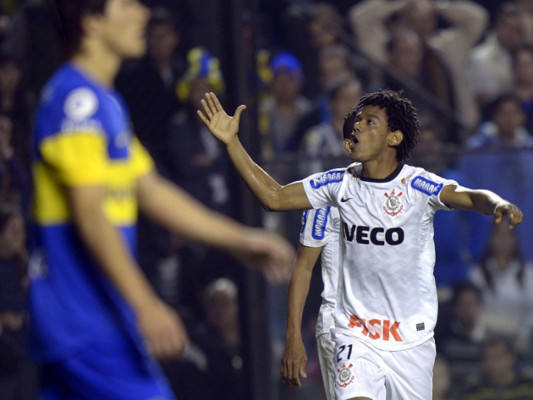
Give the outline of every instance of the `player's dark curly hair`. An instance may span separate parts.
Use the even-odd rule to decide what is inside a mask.
[[[416,110],[410,100],[404,97],[402,91],[397,92],[390,90],[380,90],[363,96],[362,96],[355,108],[346,115],[343,128],[343,135],[345,139],[350,138],[357,116],[365,107],[372,106],[376,106],[386,111],[389,130],[392,131],[400,130],[403,134],[403,141],[396,147],[397,153],[396,157],[399,162],[404,162],[408,159],[419,140],[420,131],[418,116]]]

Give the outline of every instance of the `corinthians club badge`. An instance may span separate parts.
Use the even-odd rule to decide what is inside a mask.
[[[393,216],[400,214],[403,210],[404,206],[401,201],[402,191],[396,194],[394,188],[390,194],[385,192],[384,195],[386,198],[383,208],[386,214]]]
[[[342,366],[342,367],[337,369],[338,376],[337,381],[337,385],[344,388],[346,387],[354,381],[355,377],[352,372],[350,368],[354,365],[350,363],[347,367],[343,361]]]

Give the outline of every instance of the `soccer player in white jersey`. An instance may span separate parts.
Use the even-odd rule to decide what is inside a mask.
[[[335,388],[337,400],[426,400],[431,398],[432,370],[436,353],[433,334],[437,313],[437,300],[433,269],[435,259],[432,219],[438,209],[466,209],[493,216],[496,223],[501,223],[505,216],[511,229],[522,221],[523,215],[520,209],[491,191],[469,189],[424,170],[403,164],[418,141],[419,127],[417,114],[411,102],[400,94],[386,89],[363,96],[345,121],[355,117],[350,138],[343,143],[354,163],[347,167],[313,175],[305,179],[282,186],[272,178],[249,157],[237,136],[240,118],[245,106],[239,106],[233,117],[227,115],[214,94],[207,93],[198,114],[211,131],[225,146],[235,166],[251,190],[267,210],[290,210],[318,208],[330,205],[338,208],[341,220],[340,263],[337,303],[334,313],[335,326],[333,333],[336,346],[336,377]]]
[[[289,285],[288,298],[288,310],[286,332],[286,342],[281,363],[281,375],[284,382],[291,386],[301,387],[300,377],[306,377],[307,356],[301,334],[301,325],[304,306],[309,290],[313,268],[320,254],[321,257],[321,269],[324,288],[322,294],[322,302],[319,313],[315,332],[321,372],[327,399],[334,400],[335,394],[334,343],[331,336],[331,330],[334,326],[333,315],[337,292],[340,220],[338,210],[334,207],[328,206],[318,209],[304,211],[302,218],[302,227],[300,233],[300,241]]]

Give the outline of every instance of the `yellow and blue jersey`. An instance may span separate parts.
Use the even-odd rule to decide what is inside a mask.
[[[153,163],[149,155],[131,132],[130,119],[123,101],[117,92],[94,81],[71,64],[65,64],[52,78],[43,91],[35,117],[33,174],[35,189],[32,211],[34,226],[34,238],[30,268],[30,304],[33,349],[38,357],[46,361],[68,356],[85,343],[101,335],[127,331],[137,337],[132,311],[113,285],[103,273],[83,244],[74,226],[66,195],[66,188],[80,186],[101,186],[105,188],[105,198],[102,205],[105,215],[121,234],[127,246],[136,255],[136,229],[137,213],[136,186],[138,178],[153,169]]]

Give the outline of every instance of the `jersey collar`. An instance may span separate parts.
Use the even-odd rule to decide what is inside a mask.
[[[400,173],[404,165],[400,163],[394,171],[388,176],[384,178],[379,179],[371,178],[360,177],[361,181],[368,182],[374,182],[378,183],[389,182],[395,179]]]

